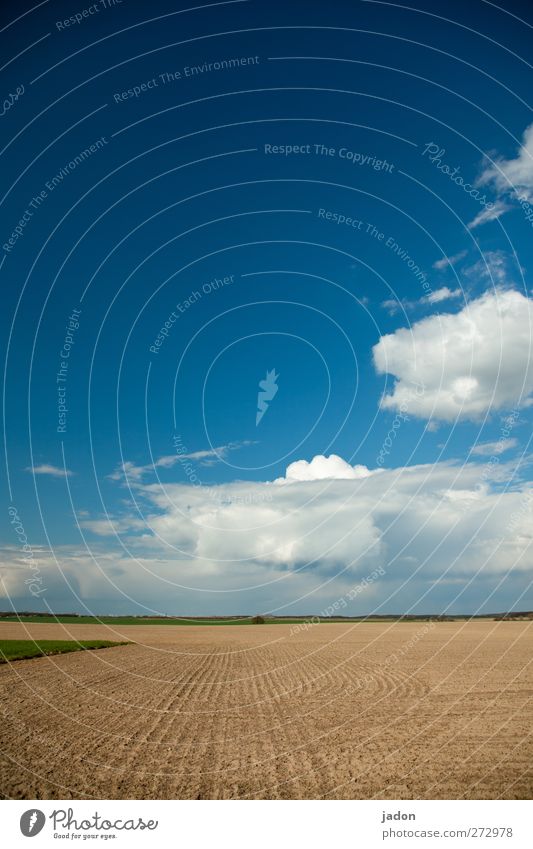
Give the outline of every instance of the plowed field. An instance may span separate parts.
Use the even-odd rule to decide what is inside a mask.
[[[0,666],[0,793],[6,798],[377,798],[531,798],[533,786],[533,623],[487,622],[462,623],[324,624],[301,629],[288,625],[192,627],[147,626],[41,625],[0,624],[0,638],[133,640],[136,644],[22,661]]]

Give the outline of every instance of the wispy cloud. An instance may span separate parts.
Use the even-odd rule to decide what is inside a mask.
[[[496,441],[476,444],[470,452],[475,455],[488,456],[498,456],[517,446],[518,440],[514,438],[506,438]]]
[[[517,264],[515,259],[504,251],[498,250],[492,251],[485,251],[480,259],[472,266],[465,268],[463,272],[466,277],[477,279],[490,280],[492,284],[501,288],[505,288],[513,284],[517,270],[520,274],[524,272]]]
[[[173,454],[161,456],[152,463],[144,465],[138,465],[130,461],[125,461],[119,464],[113,472],[107,476],[109,480],[120,481],[127,479],[134,482],[141,481],[145,475],[152,474],[158,469],[168,469],[186,461],[192,461],[201,466],[211,466],[227,458],[230,452],[258,443],[252,440],[234,441],[222,446],[186,453],[177,451]]]
[[[31,473],[39,475],[46,475],[63,478],[70,476],[74,474],[71,470],[57,467],[51,464],[39,464],[41,465],[26,467],[25,471]]]
[[[467,250],[463,250],[452,256],[446,256],[434,262],[432,267],[437,270],[441,270],[448,267],[452,267],[466,257],[467,253]]]
[[[431,292],[426,297],[422,298],[422,302],[432,304],[440,303],[447,300],[460,298],[464,292],[459,288],[451,290],[447,287],[443,287]]]
[[[512,159],[499,158],[485,166],[479,181],[479,185],[492,184],[504,195],[508,196],[521,197],[531,200],[533,196],[533,122],[524,131],[522,143],[517,152],[516,158]]]
[[[386,310],[391,317],[402,311],[409,311],[424,306],[436,304],[448,300],[460,298],[464,292],[459,288],[452,290],[445,286],[430,292],[417,300],[401,299],[402,300],[388,299],[381,303],[381,307]]]
[[[387,299],[381,302],[381,307],[387,311],[390,316],[394,316],[403,309],[406,309],[409,302],[402,301],[393,299]]]
[[[503,214],[512,208],[506,202],[499,200],[494,203],[491,207],[484,208],[473,220],[468,223],[468,229],[472,230],[486,223],[499,219]]]

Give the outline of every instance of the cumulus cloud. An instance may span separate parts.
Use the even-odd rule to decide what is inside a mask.
[[[39,464],[41,465],[31,466],[26,468],[25,471],[38,475],[48,475],[54,477],[60,477],[62,478],[74,475],[72,471],[66,468],[57,467],[51,464]]]
[[[296,481],[307,481],[333,479],[359,479],[367,477],[372,473],[366,466],[360,465],[352,466],[339,456],[333,454],[328,457],[317,455],[309,462],[305,460],[296,461],[288,466],[285,477],[279,479],[274,483],[290,483]]]
[[[123,516],[115,520],[115,527],[133,549],[149,552],[174,550],[176,558],[192,558],[203,564],[209,563],[213,574],[222,574],[236,562],[262,564],[267,571],[272,566],[290,571],[310,566],[320,574],[329,574],[333,567],[347,567],[355,572],[406,554],[420,562],[431,554],[444,534],[458,522],[464,524],[462,540],[479,528],[480,518],[507,497],[492,488],[492,484],[508,479],[509,470],[502,466],[488,469],[474,463],[461,467],[448,463],[387,470],[370,470],[363,466],[352,466],[336,455],[290,464],[284,477],[271,482],[237,482],[211,487],[171,484],[164,487],[154,484],[143,486],[141,492],[146,504],[144,523],[136,516]],[[106,535],[107,530],[91,523],[92,531]],[[469,505],[469,518],[463,512],[466,501]],[[509,503],[518,503],[515,492]],[[444,564],[444,560],[435,554],[436,562]],[[509,517],[507,507],[501,517]]]
[[[512,194],[527,200],[533,199],[533,122],[526,129],[523,135],[522,144],[517,153],[516,157],[511,159],[499,158],[485,167],[478,184],[492,184],[503,194]]]
[[[124,547],[113,550],[103,525],[90,524],[98,542],[90,550],[56,549],[60,570],[48,551],[38,553],[38,566],[52,606],[68,583],[95,608],[97,598],[113,599],[114,609],[132,609],[135,600],[154,609],[184,613],[184,598],[190,612],[275,610],[287,603],[300,613],[316,612],[379,567],[383,570],[370,595],[358,594],[351,614],[382,603],[389,609],[436,609],[426,601],[427,587],[441,587],[441,579],[457,593],[475,575],[479,603],[506,571],[528,584],[533,567],[532,529],[533,489],[530,484],[516,484],[512,490],[502,491],[514,469],[503,463],[470,463],[460,466],[450,462],[372,471],[333,455],[290,464],[284,477],[270,482],[237,482],[211,487],[182,484],[145,484],[137,492],[144,512],[111,518]],[[7,596],[24,599],[24,579],[31,568],[14,546],[2,559],[1,571]],[[408,589],[400,602],[394,594],[405,584]]]
[[[374,366],[379,374],[393,374],[396,379],[392,392],[384,396],[381,402],[382,409],[406,409],[410,414],[427,419],[434,417],[444,421],[463,419],[478,420],[488,413],[518,406],[529,406],[533,389],[533,301],[516,291],[497,290],[472,301],[456,314],[434,315],[382,337],[373,349]]]

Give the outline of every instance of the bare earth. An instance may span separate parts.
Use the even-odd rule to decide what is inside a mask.
[[[0,624],[0,638],[129,639],[137,644],[0,665],[0,793],[7,798],[322,798],[531,798],[533,791],[533,623],[477,622],[471,623],[325,624],[294,632],[298,626],[132,626],[113,629],[109,626]]]

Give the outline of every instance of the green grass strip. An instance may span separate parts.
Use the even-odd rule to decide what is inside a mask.
[[[52,655],[70,652],[105,648],[120,645],[125,645],[129,643],[100,640],[74,641],[54,640],[0,640],[0,663],[48,655]]]

